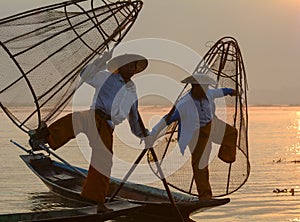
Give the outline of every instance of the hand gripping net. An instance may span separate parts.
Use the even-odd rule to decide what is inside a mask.
[[[200,72],[208,75],[218,83],[217,87],[226,87],[235,89],[241,94],[232,97],[228,96],[224,97],[226,105],[224,110],[216,110],[216,113],[223,115],[222,119],[226,119],[225,122],[235,127],[238,131],[238,133],[236,161],[230,164],[222,161],[216,156],[209,165],[209,174],[210,182],[214,196],[223,196],[235,192],[247,181],[250,171],[250,167],[248,149],[248,124],[247,101],[247,85],[245,69],[240,49],[236,40],[230,37],[224,37],[214,44],[199,63],[196,68],[194,73]],[[178,145],[177,122],[169,125],[163,135],[160,135],[160,138],[154,148],[159,160],[161,167],[167,176],[166,179],[171,187],[185,193],[197,196],[197,191],[195,183],[193,179],[193,173],[191,163],[191,159],[189,156],[185,158],[181,156]],[[148,152],[148,161],[151,168],[158,177],[157,169],[150,154]],[[217,144],[212,145],[217,149],[221,146]],[[188,149],[188,147],[185,152],[185,157]]]
[[[105,50],[115,46],[122,40],[134,23],[142,7],[142,1],[118,1],[114,2],[103,0],[74,0],[35,9],[14,15],[0,20],[0,63],[1,67],[0,94],[0,106],[16,125],[26,132],[31,129],[38,128],[42,120],[48,122],[54,119],[67,105],[78,86],[80,70],[94,58]]]

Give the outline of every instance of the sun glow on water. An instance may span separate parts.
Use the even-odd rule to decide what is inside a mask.
[[[300,138],[300,111],[296,112],[297,117],[296,122],[297,120],[298,124],[297,130],[298,128],[297,134],[297,138]]]
[[[297,111],[296,114],[296,120],[295,120],[297,124],[296,140],[297,138],[298,142],[295,143],[294,146],[295,150],[297,153],[297,155],[300,155],[300,140],[299,142],[300,136],[300,111]]]
[[[295,111],[291,113],[289,117],[289,122],[287,126],[287,134],[286,141],[289,145],[288,146],[287,154],[290,155],[295,155],[299,156],[300,154],[300,115],[300,111]]]

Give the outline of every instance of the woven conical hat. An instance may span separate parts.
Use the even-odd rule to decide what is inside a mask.
[[[134,54],[125,54],[115,57],[109,61],[107,65],[107,69],[111,72],[114,72],[120,68],[120,67],[134,65],[134,62],[136,62],[136,70],[135,74],[143,71],[148,65],[148,60],[144,57],[140,55]]]
[[[202,73],[196,73],[198,74],[194,74],[186,78],[181,81],[183,83],[199,84],[206,85],[216,85],[217,83],[216,81],[211,78],[207,75]]]

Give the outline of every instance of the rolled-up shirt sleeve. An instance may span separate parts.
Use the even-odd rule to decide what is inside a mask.
[[[234,90],[231,88],[222,88],[222,89],[224,96],[226,96],[234,93]]]
[[[163,131],[167,125],[169,125],[174,122],[180,120],[180,116],[178,111],[176,108],[175,110],[168,119],[168,116],[169,114],[166,115],[152,128],[151,135],[155,137],[159,137],[159,136],[161,132],[164,133]]]
[[[176,108],[175,110],[172,114],[170,118],[167,120],[166,124],[169,125],[173,122],[178,121],[180,118],[179,112]],[[167,116],[169,115],[164,116],[165,119],[167,119]]]
[[[216,98],[220,98],[231,94],[235,91],[234,90],[230,88],[221,88],[217,89],[209,89],[207,92],[207,96],[212,98],[212,99]]]
[[[147,136],[145,134],[144,136],[145,131],[144,127],[141,121],[140,116],[138,112],[138,102],[136,101],[132,106],[129,113],[128,117],[128,121],[130,125],[131,130],[133,134],[140,138]]]

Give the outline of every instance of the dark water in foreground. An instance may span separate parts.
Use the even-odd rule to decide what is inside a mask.
[[[291,162],[291,161],[300,160],[300,107],[250,107],[249,112],[250,125],[249,129],[251,168],[251,174],[247,183],[237,192],[229,196],[232,200],[229,204],[196,214],[192,218],[197,221],[235,222],[240,221],[288,221],[295,222],[300,221],[300,163]],[[29,170],[18,156],[25,153],[9,142],[10,139],[14,139],[22,144],[27,144],[27,137],[24,133],[20,131],[0,112],[0,141],[1,157],[0,164],[1,168],[0,177],[0,213],[32,212],[32,211],[64,209],[78,207],[78,205],[65,200],[50,193],[45,185]],[[66,148],[57,151],[57,153],[77,166],[87,167],[87,162],[78,149],[75,141],[68,144]],[[295,195],[293,196],[289,193],[272,193],[275,188],[282,189],[295,189]]]

